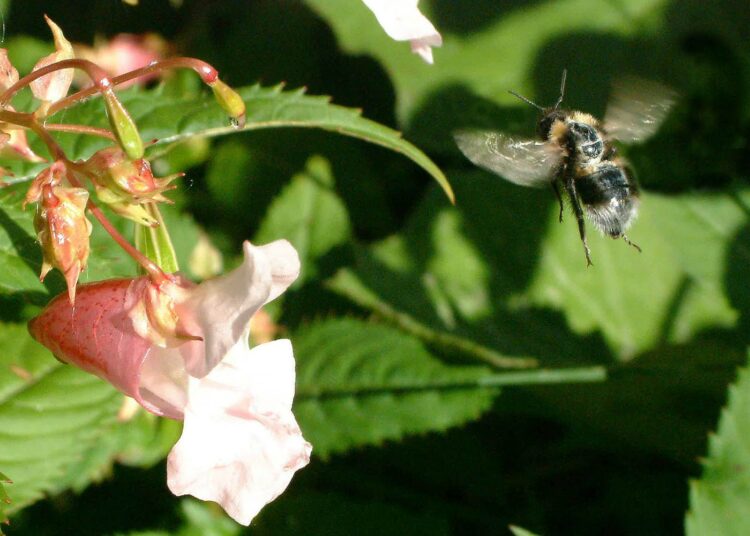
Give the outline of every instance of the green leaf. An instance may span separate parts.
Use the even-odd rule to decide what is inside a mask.
[[[507,356],[522,355],[559,363],[562,358],[600,360],[611,355],[623,361],[662,344],[681,344],[707,329],[729,329],[737,324],[738,312],[750,302],[750,297],[738,286],[724,283],[731,269],[731,282],[749,278],[750,240],[742,230],[749,223],[750,190],[733,195],[704,193],[675,196],[644,194],[639,217],[629,236],[644,249],[642,255],[621,241],[602,237],[589,225],[590,244],[594,266],[587,269],[575,222],[568,214],[562,224],[557,222],[557,208],[552,193],[519,188],[480,172],[452,174],[461,202],[457,207],[441,206],[439,196],[431,194],[402,232],[360,252],[353,270],[344,270],[331,281],[332,288],[382,315],[383,303],[396,314],[406,314],[434,331],[464,338]]]
[[[750,368],[740,368],[736,382],[730,386],[727,405],[722,411],[716,433],[709,436],[708,457],[703,460],[703,474],[701,479],[690,481],[690,510],[686,516],[685,527],[687,536],[740,536],[750,533],[750,441]]]
[[[638,0],[621,4],[591,0],[562,0],[554,2],[540,2],[524,5],[517,3],[486,3],[474,14],[467,14],[450,2],[435,2],[420,6],[442,34],[444,42],[442,48],[434,49],[435,65],[427,65],[409,51],[408,43],[391,41],[364,4],[347,0],[305,0],[334,30],[341,45],[347,52],[372,56],[380,62],[388,73],[395,86],[399,118],[406,120],[418,106],[454,83],[469,87],[475,94],[500,101],[513,102],[513,97],[506,93],[509,89],[528,94],[528,75],[533,61],[551,41],[566,35],[584,32],[604,34],[613,39],[639,29],[664,7],[666,0]],[[586,70],[572,62],[561,63],[577,74]],[[458,27],[462,21],[470,21],[468,29]],[[562,67],[551,74],[557,80]],[[589,71],[599,71],[588,66]]]
[[[308,162],[304,172],[294,177],[290,183],[271,204],[256,236],[256,243],[266,243],[283,238],[289,240],[299,253],[303,272],[295,285],[301,285],[303,281],[316,277],[317,261],[334,248],[347,243],[351,235],[351,226],[346,208],[335,192],[331,170],[328,161],[321,157],[312,157]]]
[[[331,104],[329,98],[305,95],[304,90],[282,91],[282,87],[264,88],[256,85],[238,90],[247,105],[246,125],[241,130],[231,126],[225,114],[212,98],[204,95],[179,98],[157,89],[153,90],[131,89],[121,94],[121,100],[135,121],[144,140],[156,139],[156,152],[161,146],[196,136],[214,137],[242,131],[282,127],[318,128],[358,138],[403,154],[428,172],[441,186],[452,201],[453,193],[445,175],[422,151],[402,138],[400,133],[361,116],[360,111]],[[101,100],[94,98],[60,114],[67,123],[77,123],[104,128],[108,125]],[[111,143],[103,139],[65,133],[57,136],[68,157],[72,159],[87,158],[97,150]],[[10,162],[8,166],[15,174],[14,181],[23,181],[33,177],[43,166]],[[58,120],[56,115],[49,120]]]
[[[481,379],[490,375],[485,367],[447,366],[433,356],[416,340],[390,327],[369,324],[351,319],[339,319],[315,323],[295,333],[293,340],[298,366],[295,412],[307,439],[314,445],[315,453],[323,457],[358,446],[399,439],[409,434],[443,430],[477,418],[488,409],[497,392],[496,388],[481,385]]]
[[[5,489],[4,484],[12,484],[12,482],[5,474],[0,472],[0,536],[4,534],[2,530],[2,524],[7,523],[8,521],[6,513],[8,506],[12,502]]]
[[[644,249],[641,255],[620,241],[615,241],[590,232],[594,267],[585,270],[580,242],[570,220],[556,226],[553,214],[549,219],[551,227],[546,239],[537,273],[530,287],[529,296],[535,303],[564,311],[571,326],[576,332],[600,331],[616,354],[625,359],[663,342],[682,343],[701,331],[710,328],[730,328],[736,324],[737,312],[726,292],[724,276],[733,263],[742,263],[734,267],[748,275],[746,247],[740,243],[733,252],[733,243],[742,227],[748,223],[747,204],[750,200],[750,192],[745,191],[739,200],[725,194],[687,194],[679,196],[643,195],[639,218],[629,236]]]
[[[53,358],[47,349],[31,340],[24,325],[0,324],[0,467],[14,482],[11,492],[12,503],[7,511],[11,513],[38,499],[46,493],[53,493],[65,488],[68,484],[63,477],[72,465],[80,463],[85,450],[99,440],[104,429],[113,420],[122,396],[109,385],[97,378],[72,367],[64,366]]]

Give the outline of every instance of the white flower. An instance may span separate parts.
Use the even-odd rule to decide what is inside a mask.
[[[168,458],[168,486],[177,495],[189,494],[217,502],[237,521],[247,525],[260,509],[286,489],[295,471],[307,465],[312,447],[303,438],[291,410],[295,381],[294,358],[289,340],[278,340],[249,348],[249,319],[261,306],[280,295],[299,275],[299,260],[295,249],[285,240],[258,247],[245,241],[243,264],[229,273],[196,286],[184,280],[158,287],[146,278],[111,280],[79,286],[74,310],[65,296],[56,298],[30,325],[31,334],[63,360],[102,377],[156,414],[184,420],[183,434]],[[162,321],[156,338],[146,333],[151,318],[170,319],[176,314],[176,322]],[[167,299],[154,299],[153,292],[162,293]]]
[[[390,37],[398,41],[409,40],[411,44],[411,49],[429,64],[433,63],[432,47],[440,47],[442,43],[442,38],[432,24],[417,8],[418,0],[363,0],[366,5],[375,15],[379,23]]]
[[[243,340],[203,379],[190,379],[190,397],[185,410],[185,421],[182,436],[169,455],[167,468],[169,489],[176,495],[189,494],[204,500],[217,501],[236,522],[248,525],[263,506],[274,499],[286,489],[295,471],[307,465],[312,447],[303,438],[291,410],[294,388],[294,360],[289,340],[277,340],[250,349]]]

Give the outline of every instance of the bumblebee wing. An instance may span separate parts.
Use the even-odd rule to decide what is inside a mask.
[[[604,120],[604,127],[608,134],[614,138],[628,143],[641,141],[653,135],[667,116],[677,97],[677,93],[671,89],[659,83],[634,77],[628,77],[618,80],[613,86],[613,93]]]
[[[499,175],[509,181],[519,185],[536,187],[549,184],[556,169],[560,165],[562,153],[548,143],[540,141],[520,139],[515,139],[498,132],[474,130],[461,130],[454,133],[454,138],[460,150],[474,164]]]

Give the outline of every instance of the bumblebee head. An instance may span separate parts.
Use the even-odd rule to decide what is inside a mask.
[[[565,122],[566,112],[554,107],[543,110],[543,114],[538,123],[537,128],[538,135],[544,140],[549,140],[553,126],[556,121],[560,121]]]
[[[542,139],[548,139],[553,125],[557,120],[564,120],[566,113],[560,110],[560,106],[563,102],[567,73],[567,69],[563,70],[560,89],[560,96],[553,107],[544,108],[527,98],[511,90],[510,93],[528,104],[538,109],[542,114],[537,127],[538,132]]]

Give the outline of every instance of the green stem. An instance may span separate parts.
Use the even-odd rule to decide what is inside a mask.
[[[355,386],[342,388],[328,387],[319,388],[298,386],[296,394],[296,399],[317,398],[338,398],[342,397],[375,395],[385,393],[400,393],[404,394],[440,390],[445,391],[475,389],[494,389],[507,386],[539,385],[604,382],[607,378],[607,369],[603,366],[592,366],[588,367],[573,367],[553,369],[541,369],[526,371],[519,371],[491,374],[468,380],[441,380],[422,382],[415,384],[396,385],[392,384],[380,385]]]
[[[538,360],[534,358],[505,356],[487,347],[460,336],[434,330],[405,313],[399,312],[383,301],[374,296],[365,299],[336,286],[333,290],[358,305],[371,310],[380,316],[396,325],[404,331],[424,341],[428,344],[463,353],[497,368],[504,369],[531,369],[539,366]]]

